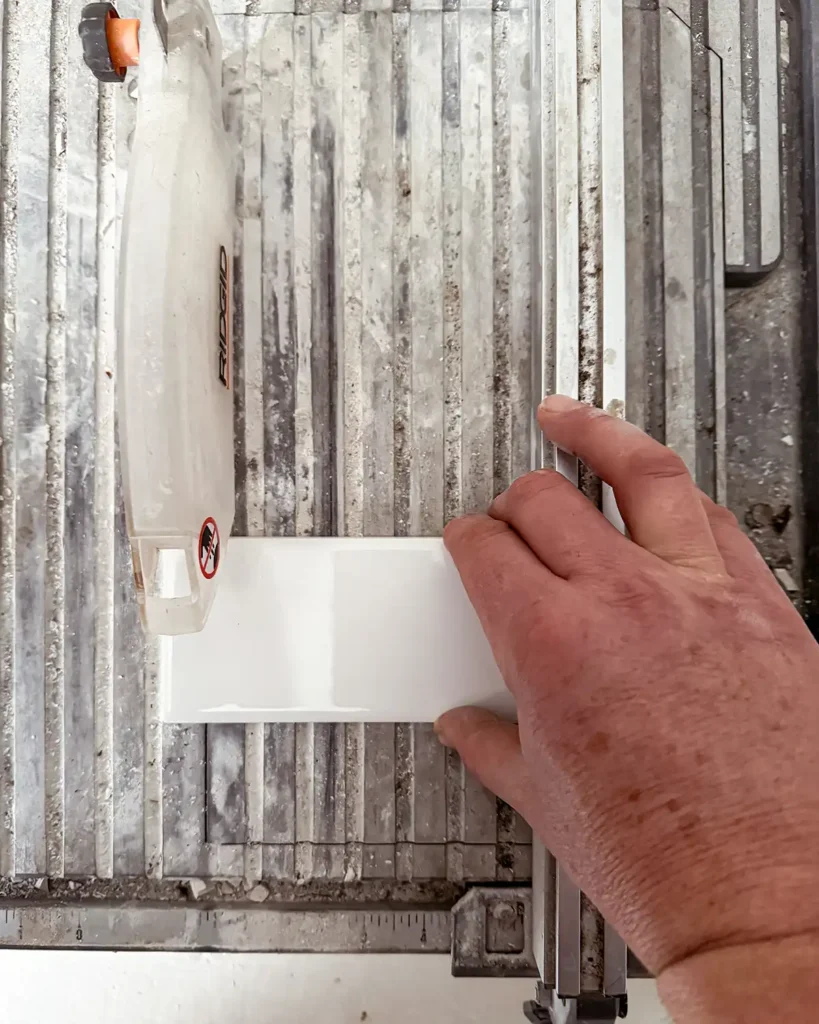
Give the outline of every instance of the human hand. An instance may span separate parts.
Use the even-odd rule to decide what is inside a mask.
[[[525,475],[495,500],[487,516],[470,516],[450,523],[444,537],[518,707],[519,726],[476,709],[458,709],[442,716],[435,729],[485,785],[517,809],[650,969],[659,975],[705,952],[809,935],[819,928],[819,648],[734,516],[699,493],[680,458],[633,426],[558,395],[545,401],[537,415],[546,437],[575,455],[612,486],[630,537],[622,536],[572,484],[550,469]]]

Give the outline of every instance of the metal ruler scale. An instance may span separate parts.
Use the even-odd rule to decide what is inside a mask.
[[[0,947],[177,951],[208,950],[231,952],[293,952],[450,953],[452,918],[448,910],[427,909],[358,911],[330,909],[303,910],[260,908],[250,903],[237,903],[228,907],[153,905],[95,906],[39,905],[11,906],[0,909]]]

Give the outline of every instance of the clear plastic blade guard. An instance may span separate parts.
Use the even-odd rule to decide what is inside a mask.
[[[145,629],[158,635],[196,632],[204,626],[212,603],[234,515],[233,414],[231,371],[231,294],[234,206],[234,174],[230,143],[222,121],[222,41],[205,0],[166,0],[167,55],[154,20],[154,0],[146,0],[141,29],[138,114],[130,163],[123,230],[119,300],[119,419],[127,525],[132,551],[137,594]]]

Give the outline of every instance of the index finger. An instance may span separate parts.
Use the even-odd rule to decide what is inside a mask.
[[[612,486],[620,512],[634,541],[668,563],[722,575],[725,569],[696,487],[682,459],[669,448],[650,438],[636,426],[565,396],[555,395],[545,399],[538,411],[538,420],[546,436],[562,449],[576,455],[599,477]]]

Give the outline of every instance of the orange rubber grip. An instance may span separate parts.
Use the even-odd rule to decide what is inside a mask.
[[[125,68],[138,66],[140,53],[139,38],[140,20],[109,17],[106,26],[106,34],[110,57],[113,65],[120,71]]]

